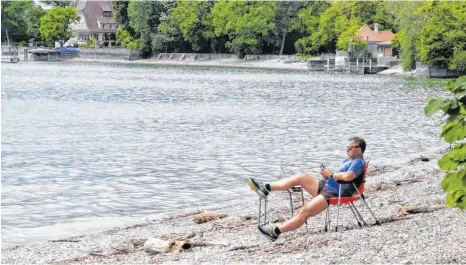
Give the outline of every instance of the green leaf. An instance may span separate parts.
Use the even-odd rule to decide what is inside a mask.
[[[466,144],[462,143],[458,144],[457,144],[452,151],[448,153],[449,157],[454,160],[458,162],[464,162],[466,159]]]
[[[466,89],[466,76],[462,76],[458,78],[457,78],[455,82],[454,81],[453,90],[455,91],[459,91],[464,92]]]
[[[448,81],[448,82],[446,86],[447,90],[451,91],[450,92],[454,93],[455,89],[454,88],[455,80],[452,80]]]
[[[451,172],[447,174],[441,182],[441,186],[444,191],[448,193],[448,192],[452,192],[456,190],[461,189],[466,186],[466,170],[461,170],[457,172]]]
[[[463,121],[460,121],[456,122],[449,122],[444,125],[442,129],[442,131],[440,137],[442,137],[449,143],[453,143],[466,137],[466,125]]]
[[[440,110],[443,110],[446,105],[446,103],[444,100],[437,98],[429,101],[427,105],[425,106],[424,111],[426,115],[426,116],[430,116],[434,113]]]
[[[464,211],[465,209],[466,211],[466,195],[464,197],[463,195],[461,198],[457,199],[456,203],[456,207],[457,207]],[[465,191],[465,195],[466,193]]]
[[[466,109],[464,105],[460,105],[460,109],[459,113],[464,114],[466,114]]]
[[[456,190],[453,192],[447,194],[446,199],[446,204],[450,207],[457,207],[461,209],[461,210],[465,210],[466,208],[466,189],[459,189],[461,190]]]
[[[448,153],[444,155],[443,155],[441,159],[438,162],[438,164],[441,170],[446,171],[453,170],[457,169],[459,164],[454,160],[450,158],[449,153]]]

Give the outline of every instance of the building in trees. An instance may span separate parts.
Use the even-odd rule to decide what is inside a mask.
[[[389,57],[393,56],[392,45],[392,41],[395,35],[392,31],[379,31],[379,24],[374,23],[374,31],[367,25],[362,26],[358,34],[357,33],[357,38],[359,41],[366,42],[367,46],[365,47],[365,51],[374,58],[385,57]]]
[[[77,11],[81,19],[78,23],[72,26],[73,33],[74,37],[69,41],[69,45],[78,44],[86,44],[91,39],[95,39],[96,45],[112,45],[116,40],[116,32],[120,25],[114,19],[111,1],[96,1],[74,0],[71,4]]]

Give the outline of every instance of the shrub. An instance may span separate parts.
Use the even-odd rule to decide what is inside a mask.
[[[454,145],[453,149],[449,152],[443,155],[438,162],[439,168],[447,173],[441,183],[441,186],[446,193],[446,202],[449,207],[457,207],[463,210],[466,209],[466,144],[464,140],[466,137],[466,76],[462,76],[456,80],[449,81],[447,85],[447,90],[453,94],[453,99],[444,99],[436,98],[429,101],[424,110],[426,115],[429,116],[441,110],[446,116],[446,120],[442,128],[440,136],[447,142]]]
[[[455,70],[462,73],[466,73],[466,51],[455,51],[454,55],[450,63],[449,67],[451,70]]]

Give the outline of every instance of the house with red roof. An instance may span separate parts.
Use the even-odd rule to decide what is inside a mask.
[[[395,34],[390,31],[379,31],[379,24],[375,22],[373,31],[368,25],[363,25],[360,30],[355,39],[357,41],[363,41],[367,43],[366,51],[370,51],[373,58],[386,57],[393,57],[392,46],[392,42],[394,38]],[[351,50],[351,43],[350,45],[350,52]]]

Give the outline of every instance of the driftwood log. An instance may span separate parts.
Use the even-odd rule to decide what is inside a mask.
[[[202,213],[204,214],[200,214],[194,215],[194,219],[195,223],[199,224],[204,223],[215,220],[224,218],[228,216],[227,214],[215,213]]]
[[[213,246],[228,246],[228,243],[212,242],[197,242],[190,240],[184,240],[180,241],[176,240],[165,240],[157,238],[149,238],[144,245],[144,249],[148,254],[169,253],[167,252],[175,253],[184,251],[194,248],[192,247]]]
[[[410,214],[427,213],[436,211],[447,207],[443,205],[436,205],[434,206],[403,206],[399,208],[399,211],[404,214]]]

